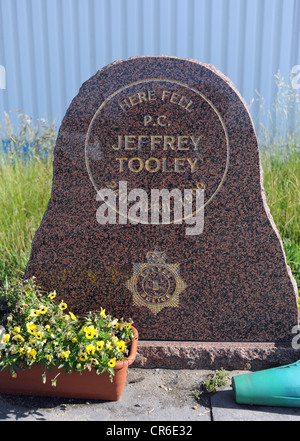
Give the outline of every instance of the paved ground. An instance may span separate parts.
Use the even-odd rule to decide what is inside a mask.
[[[116,402],[107,402],[65,399],[4,395],[0,396],[0,421],[95,421],[118,422],[135,421],[135,427],[140,422],[158,421],[163,422],[182,422],[186,423],[194,421],[289,421],[300,420],[300,409],[295,408],[263,407],[257,406],[237,405],[234,400],[229,380],[228,384],[214,394],[199,394],[203,381],[214,371],[196,370],[179,370],[145,369],[129,368],[126,386],[120,401]],[[243,372],[239,371],[233,371],[228,373],[230,377]]]

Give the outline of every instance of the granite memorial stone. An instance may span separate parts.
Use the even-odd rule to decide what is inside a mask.
[[[266,202],[263,186],[257,139],[247,106],[229,79],[211,65],[173,57],[158,56],[154,57],[135,57],[108,65],[83,84],[67,111],[60,128],[54,154],[53,188],[49,205],[33,241],[26,276],[36,276],[39,285],[48,290],[56,290],[60,298],[67,302],[75,313],[83,314],[90,310],[104,308],[111,315],[133,319],[142,340],[281,342],[291,340],[291,328],[297,323],[297,287],[285,260],[282,243]]]

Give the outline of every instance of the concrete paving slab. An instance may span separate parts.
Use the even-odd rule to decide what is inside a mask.
[[[126,422],[150,422],[182,422],[188,424],[189,422],[218,421],[300,421],[300,409],[242,405],[236,404],[230,385],[230,379],[225,387],[213,394],[208,395],[204,394],[197,398],[195,392],[199,392],[203,383],[215,371],[207,370],[185,370],[151,369],[129,368],[126,386],[120,401],[111,402],[24,396],[0,395],[0,421],[92,421],[115,422],[121,423]],[[229,377],[247,371],[229,371]]]
[[[216,392],[211,398],[211,413],[213,421],[300,421],[300,408],[271,407],[269,406],[254,406],[237,404],[234,399],[234,396],[231,389],[227,388]]]
[[[199,405],[192,391],[197,389],[211,371],[204,371],[184,370],[176,371],[157,369],[135,369],[131,368],[128,372],[127,383],[121,399],[117,402],[108,402],[80,400],[4,395],[0,396],[0,421],[11,420],[19,420],[66,421],[70,420],[87,421],[200,421],[211,421],[210,408]]]

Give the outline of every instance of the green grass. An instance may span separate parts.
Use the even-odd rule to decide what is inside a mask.
[[[293,275],[297,283],[298,287],[298,291],[300,292],[300,245],[289,239],[284,239],[283,241],[285,253],[286,255],[287,263],[290,267]]]
[[[299,244],[300,242],[300,227],[299,223],[300,215],[300,158],[300,153],[295,150],[284,158],[278,154],[272,155],[264,153],[262,156],[262,162],[264,182],[264,186],[266,193],[267,201],[276,225],[280,232],[282,239],[289,239]]]
[[[43,161],[37,157],[33,158],[28,164],[23,163],[22,159],[13,160],[0,156],[0,210],[1,214],[0,219],[0,285],[6,278],[22,277],[30,254],[31,242],[45,212],[50,195],[52,182],[52,167],[51,160]]]
[[[282,239],[287,260],[287,262],[290,267],[298,285],[298,290],[300,287],[300,194],[300,155],[296,148],[286,156],[279,153],[262,153],[262,162],[264,181],[264,186],[268,205],[275,223]]]
[[[0,127],[0,148],[2,139],[11,141],[11,147],[6,155],[0,150],[0,272],[0,286],[7,279],[19,278],[23,276],[30,253],[32,239],[40,223],[47,206],[50,196],[52,184],[52,153],[54,148],[56,136],[56,129],[54,123],[42,119],[35,124],[26,114],[18,114],[18,129],[14,131],[9,114],[5,113],[4,125]],[[26,142],[31,145],[30,151],[31,157],[30,162],[23,152],[23,146]]]

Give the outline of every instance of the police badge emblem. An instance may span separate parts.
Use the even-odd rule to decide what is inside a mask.
[[[138,263],[133,265],[133,274],[131,278],[125,282],[125,286],[133,293],[133,303],[138,306],[143,306],[149,308],[155,315],[161,311],[164,307],[179,307],[179,295],[188,287],[179,274],[180,265],[178,263],[172,264],[166,263],[166,253],[158,251],[147,252],[147,263]]]

